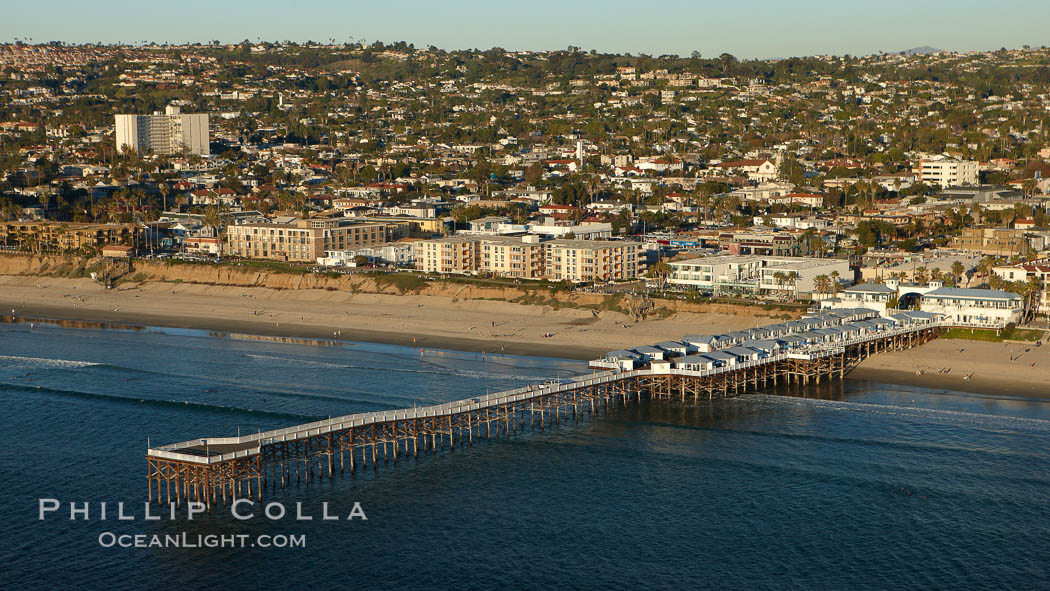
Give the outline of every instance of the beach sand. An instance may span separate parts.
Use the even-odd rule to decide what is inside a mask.
[[[849,374],[850,378],[969,392],[1027,397],[1050,397],[1050,345],[1037,346],[1033,343],[1024,344],[1009,342],[999,343],[953,339],[937,339],[915,349],[879,354],[866,360]],[[965,381],[964,376],[971,373],[971,379]]]
[[[291,290],[153,282],[107,290],[91,279],[62,279],[26,276],[0,276],[0,313],[26,317],[113,322],[265,335],[367,341],[431,348],[441,348],[589,360],[611,350],[677,339],[689,333],[714,334],[774,323],[776,318],[747,314],[678,313],[667,319],[650,319],[637,323],[619,312],[605,311],[595,314],[588,309],[525,305],[502,301],[466,300],[440,296],[358,294],[320,290]]]
[[[409,346],[590,360],[608,351],[681,338],[685,333],[714,334],[777,322],[769,316],[687,313],[636,323],[621,313],[606,311],[595,316],[591,310],[515,304],[503,301],[465,300],[439,296],[357,294],[319,290],[286,290],[156,282],[107,290],[90,279],[63,279],[23,276],[0,276],[0,313],[32,318],[75,320],[196,329],[252,335],[377,342]],[[1050,397],[1050,347],[1021,344],[939,339],[913,350],[875,355],[853,370],[848,378],[989,394]]]

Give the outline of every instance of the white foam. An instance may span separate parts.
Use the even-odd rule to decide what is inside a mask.
[[[309,367],[316,367],[346,369],[359,369],[363,370],[438,375],[460,376],[483,379],[488,378],[494,378],[539,382],[547,378],[540,376],[531,376],[469,370],[451,368],[438,364],[430,363],[428,364],[436,369],[421,369],[378,367],[347,364],[332,363],[294,358],[256,354],[246,354],[246,357],[261,360],[282,362],[289,365]]]
[[[56,359],[29,357],[0,355],[0,363],[8,361],[17,367],[44,368],[80,368],[101,365],[101,364],[87,361]],[[9,365],[5,362],[4,365]]]
[[[953,422],[963,422],[985,426],[1012,427],[1023,426],[1039,430],[1050,430],[1050,420],[997,414],[989,414],[950,410],[885,404],[827,400],[774,395],[758,395],[767,402],[822,408],[835,411],[850,412],[859,412]]]

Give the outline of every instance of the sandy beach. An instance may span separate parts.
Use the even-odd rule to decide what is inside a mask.
[[[1030,397],[1050,397],[1050,346],[1007,342],[999,343],[953,339],[938,339],[912,350],[881,354],[871,357],[850,373],[848,377],[899,384],[990,394]],[[971,373],[972,377],[967,381],[964,376]]]
[[[669,318],[636,322],[619,312],[606,311],[595,314],[591,310],[515,304],[503,301],[467,300],[438,296],[363,294],[317,290],[294,290],[153,282],[107,290],[92,280],[0,275],[0,313],[24,317],[186,328],[250,335],[377,342],[419,347],[491,352],[588,360],[610,350],[679,338],[688,333],[713,334],[776,322],[763,316],[680,312]],[[1050,346],[944,339],[908,351],[881,354],[866,361],[850,373],[849,378],[990,394],[1050,397]]]
[[[503,301],[469,300],[438,296],[366,294],[319,290],[278,290],[266,288],[151,282],[108,290],[90,279],[69,279],[23,276],[0,276],[0,313],[27,317],[114,322],[265,335],[369,341],[413,346],[580,359],[591,359],[607,351],[680,338],[687,333],[712,334],[768,324],[777,320],[764,316],[680,312],[669,318],[636,322],[621,313],[606,310],[596,314],[588,309],[525,305]]]

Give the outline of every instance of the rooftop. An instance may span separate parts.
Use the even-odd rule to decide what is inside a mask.
[[[844,290],[845,292],[864,293],[896,293],[896,290],[883,284],[875,283],[865,283],[852,286]]]
[[[1022,299],[1021,295],[1014,293],[1000,290],[941,287],[924,294],[924,298],[936,297],[970,299],[995,299],[1018,300]]]

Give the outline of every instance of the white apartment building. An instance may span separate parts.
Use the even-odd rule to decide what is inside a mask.
[[[707,291],[715,291],[734,288],[757,292],[757,284],[762,264],[762,258],[757,256],[741,255],[716,255],[712,256],[668,262],[672,272],[668,280],[670,284]]]
[[[763,293],[790,293],[796,298],[801,295],[814,296],[817,291],[817,276],[827,276],[830,282],[853,277],[847,259],[795,257],[778,257],[776,258],[764,258],[765,265],[760,270],[759,290]]]
[[[919,181],[926,184],[932,184],[947,187],[961,185],[978,185],[978,163],[974,161],[964,161],[942,156],[936,156],[932,158],[920,160],[918,170]]]
[[[1005,281],[1018,282],[1028,282],[1033,277],[1038,279],[1042,285],[1035,303],[1037,313],[1050,314],[1050,261],[1043,261],[1029,262],[1015,265],[993,266],[991,271]]]
[[[355,259],[359,256],[365,256],[370,263],[385,263],[400,266],[412,265],[414,258],[414,248],[412,244],[392,244],[388,244],[347,250],[325,251],[325,256],[317,258],[317,263],[323,266],[337,267],[348,266],[354,266]]]
[[[752,293],[776,293],[811,294],[816,291],[816,276],[825,275],[831,278],[836,271],[840,279],[852,277],[847,260],[798,257],[782,257],[751,255],[716,255],[670,262],[672,272],[669,284],[697,289],[702,291],[719,292],[734,290]]]
[[[115,135],[117,152],[122,152],[125,146],[139,154],[150,152],[157,154],[175,154],[183,151],[187,153],[206,156],[210,155],[208,114],[182,114],[179,106],[169,105],[163,114],[158,111],[151,115],[115,114]]]
[[[1020,295],[1004,291],[985,289],[971,289],[942,287],[936,281],[926,286],[898,286],[894,281],[886,284],[868,283],[851,287],[842,292],[839,297],[821,301],[821,308],[845,308],[850,309],[865,308],[877,311],[884,317],[889,317],[899,311],[889,305],[902,294],[915,294],[919,296],[919,309],[923,312],[938,314],[953,324],[960,326],[984,328],[1002,328],[1012,322],[1017,323],[1022,315],[1024,303]]]
[[[877,311],[882,317],[888,317],[895,309],[889,307],[890,301],[897,297],[897,288],[880,283],[864,283],[847,288],[836,297],[823,300],[820,303],[822,309],[832,309],[836,308],[853,309],[863,308]]]
[[[986,289],[970,289],[941,287],[921,295],[920,309],[924,311],[943,315],[950,321],[961,326],[999,328],[1020,321],[1023,309],[1023,297],[1016,293]]]

